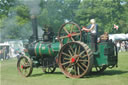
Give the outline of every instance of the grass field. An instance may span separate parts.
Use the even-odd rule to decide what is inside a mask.
[[[41,68],[35,68],[31,76],[27,78],[22,77],[18,72],[16,67],[17,59],[13,59],[2,61],[0,61],[0,85],[128,85],[128,52],[121,52],[123,53],[119,53],[119,57],[118,68],[108,69],[103,72],[104,73],[98,74],[91,74],[90,76],[83,78],[78,79],[74,79],[66,78],[61,72],[59,68],[58,68],[54,74],[45,74],[43,73]]]

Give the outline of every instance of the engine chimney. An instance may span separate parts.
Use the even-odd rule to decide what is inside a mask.
[[[38,32],[37,23],[37,19],[35,15],[32,15],[31,17],[32,23],[33,35],[33,39],[37,41],[38,39]]]

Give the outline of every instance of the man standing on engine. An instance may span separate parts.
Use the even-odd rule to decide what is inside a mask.
[[[91,19],[90,22],[91,23],[87,28],[85,27],[82,28],[82,31],[91,32],[91,44],[93,51],[96,51],[97,49],[97,40],[98,30],[98,26],[95,21],[95,19]]]

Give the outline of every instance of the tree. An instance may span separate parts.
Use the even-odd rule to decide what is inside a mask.
[[[16,12],[17,16],[16,14],[17,24],[19,25],[23,25],[29,22],[30,20],[30,11],[28,7],[24,5],[19,5],[15,8]]]
[[[105,31],[111,33],[112,33],[113,24],[117,24],[119,25],[119,29],[118,31],[119,33],[123,32],[124,28],[122,31],[122,24],[119,22],[123,22],[120,20],[123,20],[124,22],[122,15],[125,14],[126,9],[125,11],[122,3],[121,5],[121,0],[108,0],[110,1],[104,0],[91,0],[89,1],[83,0],[79,6],[79,8],[76,12],[76,18],[79,22],[80,25],[87,25],[89,24],[89,20],[92,18],[95,18],[99,26],[99,32],[102,33]],[[121,27],[121,31],[120,29]]]
[[[3,12],[1,12],[0,27],[1,36],[2,40],[11,39],[24,39],[31,35],[31,30],[32,30],[30,26],[31,24],[29,22],[29,9],[24,5],[18,2],[19,1],[12,0],[12,2],[9,1],[11,0],[8,0],[5,2],[6,4],[3,4],[3,2],[0,3],[4,5],[2,6],[9,9],[3,9],[2,8]],[[6,5],[7,3],[9,5]],[[13,2],[13,6],[12,4]]]
[[[121,16],[121,19],[119,21],[120,27],[121,29],[120,30],[124,33],[128,33],[128,19],[127,14],[128,16],[128,10],[127,12],[128,8],[128,0],[123,0],[122,2],[124,10],[124,11]]]
[[[49,0],[45,1],[43,0],[41,4],[40,3],[41,8],[41,12],[39,16],[39,23],[41,27],[45,25],[46,24],[50,25],[53,29],[55,31],[60,28],[60,26],[64,23],[65,23],[66,20],[71,21],[75,21],[75,11],[78,7],[79,3],[80,5],[80,0]]]
[[[16,4],[16,0],[0,0],[0,15],[5,15],[8,16],[9,10],[10,8],[15,6]],[[2,16],[0,16],[1,19]]]

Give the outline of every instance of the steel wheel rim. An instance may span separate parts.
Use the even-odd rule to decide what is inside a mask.
[[[81,41],[81,30],[80,27],[76,23],[70,22],[64,24],[61,26],[58,34],[58,39],[59,39],[59,41],[61,43],[62,46],[64,45],[64,39],[67,38],[67,42],[66,43],[71,42],[71,41]],[[68,28],[66,28],[67,25],[72,25],[69,27],[71,30],[68,30]],[[75,30],[74,29],[75,29]],[[64,34],[63,34],[64,33]],[[78,37],[79,37],[79,38]],[[78,38],[78,39],[77,38]]]
[[[71,52],[72,48],[70,46],[72,44],[78,44],[82,45],[80,43],[76,42],[73,42],[69,43],[65,45],[64,44],[64,48],[63,46],[62,48],[59,55],[59,66],[61,70],[67,77],[74,78],[78,78],[82,77],[86,74],[88,74],[92,66],[93,65],[89,65],[92,64],[92,61],[90,61],[90,56],[89,58],[90,54],[88,54],[88,52],[84,50],[85,51],[81,50],[86,48],[84,46],[80,46],[80,51],[78,46],[77,50],[78,48],[78,51],[75,50],[76,48],[75,49],[74,47],[74,52],[78,52],[76,55],[70,55],[70,52],[69,54],[65,53],[67,54],[64,53],[65,47],[67,47],[69,45],[69,49],[66,49],[68,50],[70,49]],[[75,59],[75,63],[73,58],[72,58],[68,59],[67,56],[71,57],[73,56]],[[73,62],[72,60],[73,59]]]

